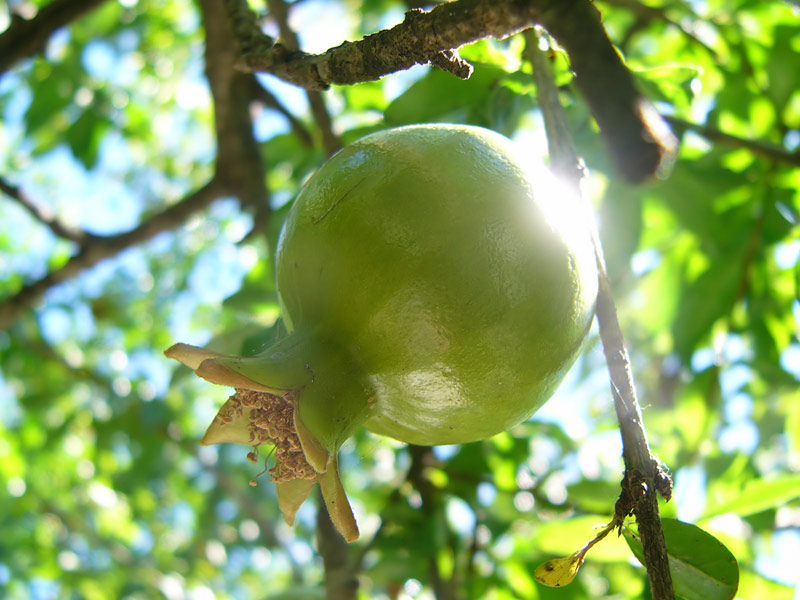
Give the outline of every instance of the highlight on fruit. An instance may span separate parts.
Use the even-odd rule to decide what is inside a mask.
[[[297,197],[283,226],[276,256],[276,277],[282,313],[289,334],[254,357],[227,356],[184,344],[173,345],[165,354],[192,368],[199,377],[235,390],[209,427],[201,444],[238,443],[254,448],[247,457],[254,462],[260,446],[274,447],[274,464],[269,470],[284,518],[290,524],[315,483],[319,483],[332,522],[349,542],[358,538],[358,528],[340,479],[337,458],[338,449],[360,427],[404,442],[425,445],[466,443],[491,437],[529,418],[553,393],[580,352],[593,318],[597,287],[596,265],[586,211],[578,201],[540,182],[512,141],[492,131],[472,126],[429,124],[390,129],[368,135],[337,153],[310,178]]]

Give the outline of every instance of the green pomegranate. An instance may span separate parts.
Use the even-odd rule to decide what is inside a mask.
[[[275,465],[270,470],[284,515],[288,523],[318,480],[333,522],[349,542],[359,533],[338,475],[337,450],[360,427],[409,443],[429,445],[463,443],[488,438],[530,417],[552,394],[579,353],[593,316],[597,282],[594,254],[583,209],[566,194],[556,196],[533,177],[511,141],[484,128],[448,125],[420,125],[392,129],[366,136],[336,154],[306,183],[289,213],[279,241],[276,262],[279,295],[289,335],[260,354],[252,357],[229,357],[179,343],[166,354],[188,365],[206,380],[237,388],[207,431],[202,443],[236,442],[252,446],[275,445]]]

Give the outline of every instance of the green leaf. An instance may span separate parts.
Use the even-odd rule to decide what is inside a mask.
[[[769,580],[762,576],[754,572],[743,569],[741,573],[738,597],[745,599],[753,598],[775,600],[791,600],[795,597],[793,586],[788,586]]]
[[[469,80],[463,81],[450,74],[437,69],[431,69],[427,75],[415,83],[387,107],[384,113],[387,123],[394,125],[436,121],[466,121],[472,114],[475,124],[485,124],[487,117],[484,112],[492,92],[500,79],[506,76],[506,71],[496,66],[476,64],[474,73]],[[479,111],[482,115],[473,115]]]
[[[65,138],[71,149],[73,154],[83,165],[87,170],[91,169],[96,163],[101,142],[107,128],[107,123],[101,119],[91,110],[84,111],[65,133]]]
[[[708,519],[714,516],[731,512],[735,513],[741,516],[746,516],[766,510],[783,506],[788,502],[800,497],[800,476],[786,476],[767,481],[762,479],[751,481],[740,491],[736,493],[734,498],[716,504],[710,503],[702,519]]]
[[[670,570],[676,597],[685,600],[728,600],[734,598],[738,587],[739,574],[737,561],[727,548],[713,536],[693,524],[685,523],[675,519],[661,519],[667,548]],[[630,529],[624,528],[623,534],[631,550],[640,562],[644,563],[644,553],[639,535]]]
[[[687,362],[692,353],[710,331],[715,322],[729,313],[734,303],[739,284],[742,277],[742,263],[734,256],[727,260],[713,262],[707,270],[694,281],[684,284],[681,299],[673,327],[673,334],[676,352]]]
[[[769,77],[769,85],[766,91],[778,107],[784,106],[789,100],[793,93],[800,85],[800,78],[796,67],[797,55],[796,43],[797,37],[797,27],[787,25],[775,28],[773,41],[770,48],[767,70]]]

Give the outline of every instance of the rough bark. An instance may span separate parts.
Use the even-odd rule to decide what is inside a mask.
[[[332,84],[346,85],[378,79],[387,74],[421,64],[432,64],[465,79],[471,75],[472,68],[456,54],[459,47],[486,37],[506,37],[537,24],[544,26],[569,56],[576,83],[597,122],[619,172],[630,181],[638,182],[654,175],[663,175],[672,163],[677,144],[669,128],[649,101],[637,91],[631,74],[606,34],[599,13],[590,0],[459,0],[439,4],[429,11],[409,10],[402,23],[354,42],[346,42],[321,54],[308,54],[298,49],[294,40],[287,44],[276,43],[254,26],[254,17],[243,0],[226,0],[236,16],[237,29],[243,53],[237,64],[242,70],[267,72],[308,90],[323,90]]]

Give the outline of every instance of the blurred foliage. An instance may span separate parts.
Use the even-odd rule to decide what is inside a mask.
[[[201,382],[160,356],[173,341],[208,343],[233,354],[265,346],[279,313],[270,260],[285,208],[324,153],[300,140],[279,111],[254,107],[256,135],[263,149],[274,206],[268,236],[245,237],[254,220],[234,199],[221,200],[174,232],[160,235],[51,290],[44,301],[0,336],[0,598],[323,598],[322,564],[315,552],[314,508],[304,506],[293,530],[281,523],[272,485],[247,486],[256,470],[239,447],[200,448],[197,443],[226,391]],[[617,178],[561,53],[552,57],[573,134],[591,173],[590,184],[652,446],[676,477],[674,498],[661,512],[699,525],[725,543],[741,566],[738,598],[790,599],[800,550],[800,265],[800,168],[800,89],[798,8],[779,0],[597,1],[609,31],[646,94],[675,122],[682,149],[670,177],[634,188]],[[425,502],[407,475],[415,450],[362,431],[343,450],[344,479],[362,529],[362,540],[350,547],[364,598],[642,598],[648,595],[646,577],[621,539],[611,536],[593,549],[574,584],[557,591],[534,583],[533,570],[548,558],[574,553],[612,513],[621,474],[619,439],[601,354],[594,339],[555,398],[534,419],[483,443],[433,449],[422,473],[434,491]],[[54,35],[43,56],[24,61],[0,80],[0,172],[67,223],[100,235],[125,231],[208,180],[214,163],[213,108],[203,74],[203,32],[197,6],[188,0],[114,0]],[[346,142],[376,128],[420,121],[464,122],[490,127],[519,140],[538,161],[546,146],[529,65],[522,60],[522,38],[479,42],[461,51],[477,68],[466,83],[428,67],[325,93],[336,130]],[[0,301],[64,263],[74,250],[7,197],[0,197]],[[297,0],[291,18],[304,43],[336,45],[399,21],[406,5],[389,0]],[[267,76],[261,80],[319,140],[303,94]],[[31,11],[45,2],[15,1],[9,8]],[[0,30],[9,23],[8,6],[0,7]]]

